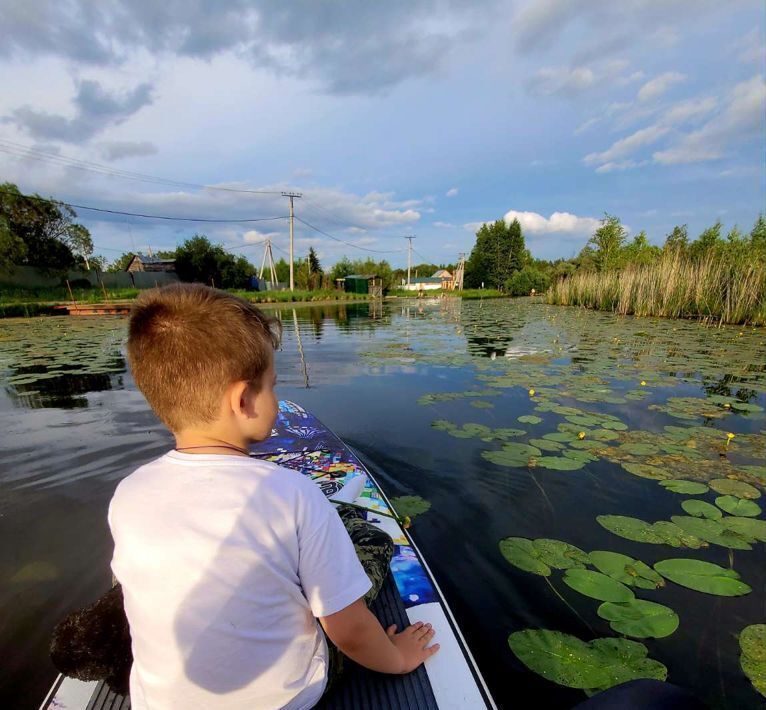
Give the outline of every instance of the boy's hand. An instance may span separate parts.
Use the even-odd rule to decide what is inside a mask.
[[[402,632],[396,633],[397,625],[392,625],[385,631],[393,644],[401,654],[403,661],[401,673],[405,674],[411,672],[436,653],[440,647],[438,643],[429,647],[428,645],[434,636],[434,629],[427,623],[418,622],[409,626]]]

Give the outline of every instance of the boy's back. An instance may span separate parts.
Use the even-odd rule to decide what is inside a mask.
[[[135,659],[130,681],[134,708],[157,707],[210,708],[311,707],[321,696],[326,680],[327,646],[316,619],[337,612],[363,596],[370,586],[338,515],[314,484],[297,473],[266,462],[234,455],[186,454],[174,451],[136,471],[119,485],[110,507],[109,521],[115,543],[113,571],[123,585]]]

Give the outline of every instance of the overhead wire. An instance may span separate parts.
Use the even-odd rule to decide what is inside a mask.
[[[92,161],[80,159],[60,154],[51,153],[5,139],[0,139],[0,152],[19,158],[26,158],[118,178],[162,185],[237,193],[261,195],[281,195],[282,190],[256,190],[209,185],[175,180],[132,171],[123,170]]]
[[[336,241],[361,250],[376,253],[401,253],[404,249],[392,250],[382,250],[374,249],[358,245],[339,238],[317,227],[296,215],[295,219],[311,229],[323,235]]]
[[[257,218],[229,219],[221,219],[156,215],[82,205],[67,201],[50,198],[45,198],[35,195],[20,194],[13,191],[0,188],[0,193],[8,194],[30,200],[58,204],[63,204],[73,208],[103,213],[160,220],[208,223],[249,223],[282,220],[287,219],[287,215]]]

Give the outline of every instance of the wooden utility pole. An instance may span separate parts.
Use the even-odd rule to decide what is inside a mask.
[[[258,279],[262,279],[265,265],[268,259],[270,278],[271,276],[272,287],[275,288],[277,283],[277,279],[276,270],[274,262],[272,248],[270,239],[266,239],[264,253]]]
[[[302,198],[302,193],[282,192],[282,196],[289,198],[289,232],[290,236],[289,255],[290,264],[289,277],[289,285],[290,291],[294,291],[294,198]]]
[[[412,246],[412,241],[415,237],[415,235],[410,235],[403,237],[408,240],[408,256],[407,279],[407,284],[409,288],[411,281],[411,268]]]

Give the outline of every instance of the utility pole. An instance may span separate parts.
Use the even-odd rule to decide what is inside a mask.
[[[415,237],[415,235],[408,235],[403,238],[407,239],[409,244],[408,249],[408,256],[407,279],[407,284],[409,288],[411,281],[411,269],[412,247],[412,241]]]
[[[262,280],[265,265],[268,258],[270,277],[274,288],[276,288],[277,281],[276,270],[274,262],[271,241],[270,239],[266,239],[265,244],[264,254],[258,278]]]
[[[290,268],[289,285],[290,291],[294,291],[294,198],[302,198],[302,193],[282,192],[282,197],[289,197],[289,225],[290,243],[289,250]]]

